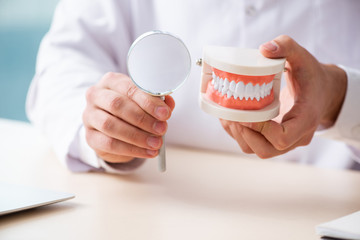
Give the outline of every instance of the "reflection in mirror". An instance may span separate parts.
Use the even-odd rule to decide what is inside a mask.
[[[191,68],[191,60],[189,52],[183,42],[178,38],[168,33],[156,31],[153,31],[142,35],[134,42],[129,51],[128,55],[127,64],[130,77],[139,88],[153,95],[159,95],[157,96],[167,95],[174,91],[180,86],[181,86],[188,76]]]

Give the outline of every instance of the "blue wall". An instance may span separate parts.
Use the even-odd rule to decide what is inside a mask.
[[[28,121],[25,112],[25,101],[28,88],[35,71],[35,64],[37,51],[42,38],[49,28],[53,11],[57,1],[53,0],[0,0],[0,118],[6,118],[24,121]]]

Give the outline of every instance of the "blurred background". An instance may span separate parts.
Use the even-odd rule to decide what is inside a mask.
[[[53,13],[58,0],[0,0],[0,118],[4,118],[24,121],[28,121],[25,112],[25,102],[28,88],[35,71],[36,57],[40,42],[42,38],[49,29]]]

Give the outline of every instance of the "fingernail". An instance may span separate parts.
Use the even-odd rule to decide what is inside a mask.
[[[155,111],[155,115],[160,119],[166,119],[168,117],[169,113],[169,112],[168,108],[160,106],[161,107],[157,107]]]
[[[270,42],[265,43],[261,46],[264,46],[262,47],[269,51],[273,52],[277,51],[279,47],[276,42],[272,41],[268,41]]]
[[[154,137],[152,136],[147,138],[147,142],[148,146],[152,147],[150,148],[155,148],[155,149],[160,147],[160,145],[161,141],[159,137]]]
[[[161,134],[165,132],[166,128],[166,123],[164,122],[158,121],[157,120],[154,124],[153,128],[156,133]]]
[[[148,155],[153,156],[157,155],[158,151],[154,150],[151,150],[147,149],[146,151]]]

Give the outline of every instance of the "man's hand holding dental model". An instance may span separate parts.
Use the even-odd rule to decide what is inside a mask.
[[[341,69],[334,65],[327,65],[319,63],[307,50],[303,48],[288,36],[282,35],[260,46],[260,51],[265,57],[272,58],[280,58],[285,57],[287,61],[285,74],[287,83],[287,87],[282,90],[280,97],[281,108],[280,109],[280,114],[275,120],[257,123],[243,123],[221,120],[223,127],[238,143],[242,150],[246,153],[254,153],[261,158],[270,158],[287,152],[299,146],[308,145],[312,139],[315,131],[320,127],[324,129],[333,125],[340,111],[346,93],[347,81],[346,73]]]

